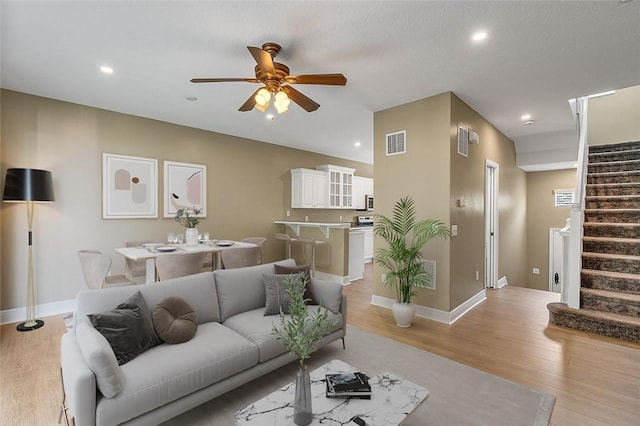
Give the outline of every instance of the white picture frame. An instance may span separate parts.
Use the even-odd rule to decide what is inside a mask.
[[[158,211],[157,159],[128,156],[107,153],[103,153],[103,171],[102,175],[103,185],[103,219],[158,218]]]
[[[207,192],[206,165],[171,161],[164,161],[163,171],[164,189],[163,193],[164,217],[169,218],[175,217],[176,212],[182,208],[193,208],[201,210],[197,217],[206,217],[207,211]]]

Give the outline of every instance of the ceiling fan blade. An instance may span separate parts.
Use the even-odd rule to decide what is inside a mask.
[[[255,97],[258,92],[262,87],[256,90],[239,109],[239,111],[244,112],[246,112],[252,110],[256,104]]]
[[[262,70],[267,73],[273,76],[276,76],[275,68],[271,54],[265,51],[260,48],[251,46],[246,46]]]
[[[202,83],[223,82],[240,82],[259,83],[258,79],[252,78],[194,78],[190,80],[193,83]]]
[[[346,77],[342,74],[320,74],[298,75],[293,75],[285,77],[284,80],[286,83],[293,84],[308,84],[331,85],[346,85],[347,81]]]
[[[296,103],[308,112],[316,111],[320,106],[320,105],[297,90],[291,86],[282,86],[281,90],[285,92],[292,101]]]

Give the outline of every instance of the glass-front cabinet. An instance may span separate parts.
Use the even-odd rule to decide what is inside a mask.
[[[322,165],[320,166],[316,166],[316,169],[326,171],[329,175],[329,208],[353,208],[353,180],[355,169],[331,165]]]

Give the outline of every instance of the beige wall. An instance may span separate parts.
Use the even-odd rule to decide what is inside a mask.
[[[629,88],[617,90],[615,94],[591,99],[588,106],[588,145],[599,145],[635,141],[640,141],[640,85]]]
[[[527,249],[528,255],[527,259],[526,282],[527,287],[543,290],[549,290],[549,228],[563,228],[570,213],[570,207],[555,207],[553,190],[558,189],[575,189],[576,181],[576,169],[527,173]],[[533,268],[539,268],[540,274],[535,276],[532,272]]]
[[[207,164],[208,217],[199,224],[199,230],[211,232],[213,238],[238,239],[249,236],[265,236],[269,238],[266,248],[267,262],[284,257],[284,244],[273,240],[273,233],[283,231],[282,225],[275,225],[272,221],[284,219],[286,210],[292,210],[290,220],[303,220],[307,214],[310,221],[338,221],[339,214],[348,222],[359,213],[351,210],[304,210],[290,209],[290,168],[332,164],[356,168],[356,175],[373,177],[373,166],[235,137],[4,90],[1,94],[1,152],[2,180],[8,167],[28,167],[48,169],[53,172],[56,195],[56,203],[36,206],[34,225],[34,264],[38,304],[73,299],[77,291],[85,287],[76,253],[78,249],[91,248],[110,254],[114,260],[113,273],[122,273],[125,262],[113,251],[127,240],[151,239],[164,240],[167,234],[181,229],[171,218],[162,218],[162,161],[167,160]],[[103,152],[159,159],[159,219],[103,220],[101,181]],[[24,205],[1,203],[1,310],[25,306],[26,260],[26,217]],[[324,265],[331,264],[328,273],[344,274],[344,265],[324,260]],[[344,259],[343,248],[336,249],[335,257]],[[344,235],[340,234],[335,241],[345,241]]]
[[[451,164],[451,224],[458,224],[458,236],[451,239],[451,310],[484,289],[484,193],[485,159],[499,164],[499,197],[498,270],[499,278],[506,276],[510,284],[523,286],[525,282],[523,269],[526,261],[526,237],[525,233],[526,221],[526,173],[516,167],[514,143],[456,96],[452,94],[450,130]],[[468,158],[457,154],[457,127],[458,123],[478,132],[480,144],[470,144]],[[458,199],[464,199],[466,206],[461,208],[457,204]],[[479,274],[479,280],[475,280],[477,270]]]
[[[441,220],[449,226],[449,164],[450,160],[449,137],[450,93],[445,93],[440,95],[374,113],[374,152],[376,213],[390,216],[394,203],[403,196],[410,196],[415,200],[418,219],[432,218]],[[449,307],[449,240],[437,239],[428,243],[422,253],[424,258],[437,260],[437,273],[436,290],[419,290],[413,301],[417,304],[448,311]],[[386,134],[406,129],[406,154],[386,156],[385,152]],[[381,276],[382,270],[375,265],[374,270],[374,294],[395,299],[395,292],[381,285]],[[375,237],[374,244],[376,248],[385,242],[381,238]]]
[[[510,283],[525,285],[524,269],[526,264],[526,174],[515,166],[515,148],[513,143],[451,92],[436,96],[374,113],[374,146],[376,213],[389,215],[394,202],[403,195],[410,195],[416,200],[418,217],[441,219],[448,225],[457,224],[459,235],[449,240],[435,240],[429,243],[423,253],[423,257],[437,261],[437,290],[419,290],[414,303],[449,312],[483,289],[484,239],[484,170],[485,158],[500,164],[500,205],[499,275],[507,277]],[[480,135],[480,144],[470,146],[468,159],[457,155],[457,126],[459,122],[473,128]],[[386,157],[385,152],[385,134],[401,130],[407,131],[407,154]],[[374,270],[375,294],[389,298],[396,297],[392,291],[382,286],[380,276],[383,271],[376,266]],[[465,198],[466,208],[458,208],[455,201],[461,198]],[[382,239],[376,238],[375,247],[383,243]],[[475,280],[475,271],[479,271],[480,280]]]

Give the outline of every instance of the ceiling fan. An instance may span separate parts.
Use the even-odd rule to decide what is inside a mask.
[[[290,99],[308,112],[316,111],[320,105],[294,88],[290,84],[346,85],[347,79],[343,74],[322,74],[290,75],[288,66],[273,60],[281,51],[281,46],[272,42],[266,42],[261,48],[250,46],[246,46],[257,63],[255,67],[255,78],[192,78],[191,83],[232,82],[260,83],[265,86],[256,90],[238,110],[245,112],[251,110],[255,107],[264,112],[273,96],[274,105],[279,113],[287,111]]]

